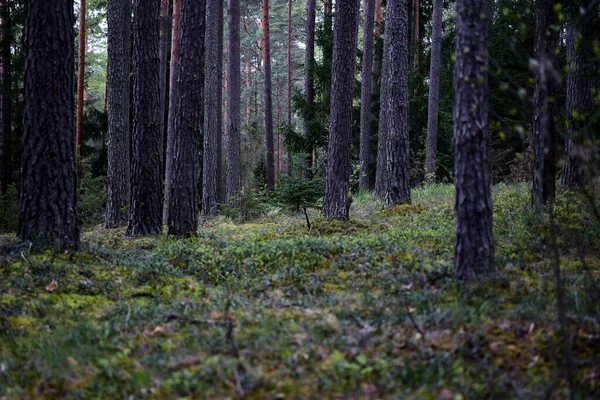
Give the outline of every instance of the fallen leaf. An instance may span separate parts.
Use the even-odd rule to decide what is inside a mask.
[[[44,289],[48,292],[52,292],[56,290],[58,285],[57,281],[55,280],[54,280]]]

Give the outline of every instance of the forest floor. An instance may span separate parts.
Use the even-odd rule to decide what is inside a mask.
[[[85,231],[79,253],[35,251],[8,236],[0,236],[0,399],[49,398],[261,398],[403,398],[408,399],[567,398],[568,390],[557,315],[553,255],[558,248],[566,287],[565,304],[576,367],[577,398],[600,398],[600,224],[592,216],[590,205],[575,195],[561,192],[555,208],[558,246],[553,246],[549,221],[541,222],[530,212],[527,186],[500,184],[493,189],[497,274],[468,285],[452,279],[454,229],[453,186],[435,185],[413,191],[413,204],[382,211],[379,203],[366,194],[354,199],[351,222],[326,222],[312,211],[312,230],[308,232],[303,215],[291,215],[275,210],[253,223],[235,224],[221,218],[207,221],[193,238],[127,238],[122,232],[96,228]]]

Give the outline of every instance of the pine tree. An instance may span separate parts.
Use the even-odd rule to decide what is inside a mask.
[[[409,182],[409,154],[408,119],[408,11],[406,0],[388,0],[386,14],[386,30],[384,42],[384,54],[382,76],[382,103],[387,105],[381,108],[380,121],[385,121],[383,125],[384,132],[385,164],[381,167],[386,169],[383,189],[386,207],[410,202],[411,198]]]
[[[0,75],[2,79],[2,85],[0,93],[0,114],[2,117],[0,128],[0,188],[0,193],[6,194],[9,186],[12,182],[12,142],[13,138],[12,131],[12,98],[11,87],[12,83],[11,68],[11,49],[10,47],[12,35],[10,8],[7,0],[2,0],[0,3],[0,55],[1,59],[0,70]]]
[[[160,0],[134,0],[134,86],[133,97],[134,109],[132,155],[131,196],[131,209],[129,225],[127,231],[127,235],[139,235],[160,234],[162,230],[162,186],[160,150],[161,138],[159,118],[160,106],[160,61],[159,54],[160,32]]]
[[[105,224],[107,228],[115,228],[127,224],[129,213],[130,189],[131,180],[130,169],[130,72],[131,46],[131,24],[132,6],[130,0],[109,0],[107,10],[108,34],[108,117],[109,121],[108,128],[107,205],[106,220]]]
[[[425,162],[427,178],[433,181],[435,180],[437,151],[438,133],[438,121],[439,111],[440,89],[441,55],[442,47],[442,11],[443,5],[442,0],[433,0],[432,42],[431,49],[430,75],[429,84],[428,111],[427,137],[426,146],[426,162]]]
[[[344,220],[348,219],[351,200],[349,196],[350,188],[350,161],[352,118],[352,105],[355,76],[358,28],[360,9],[360,0],[349,0],[337,3],[334,30],[334,41],[332,71],[331,98],[331,119],[324,198],[322,212],[323,217]]]
[[[306,106],[310,111],[314,106],[315,91],[314,82],[314,68],[315,62],[314,58],[315,44],[315,31],[316,9],[316,0],[307,0],[307,24],[306,28],[305,69],[304,90]],[[304,178],[308,180],[312,178],[313,150],[312,146],[308,146],[305,157],[306,157],[303,174]],[[307,124],[305,124],[305,130],[304,134],[307,139],[310,135]]]
[[[241,141],[240,126],[241,82],[240,65],[241,61],[240,48],[240,0],[228,0],[228,64],[227,68],[228,82],[228,114],[227,129],[227,188],[226,193],[228,203],[238,195],[241,189]]]
[[[267,186],[268,190],[274,190],[275,179],[274,160],[273,125],[272,96],[272,79],[271,62],[270,39],[269,14],[269,0],[263,0],[263,8],[262,23],[264,35],[263,44],[263,60],[264,64],[265,90],[265,136],[266,152],[267,174]]]
[[[69,248],[77,248],[79,244],[79,231],[77,215],[77,177],[75,157],[75,126],[74,69],[75,61],[74,46],[75,40],[73,2],[69,0],[30,1],[26,23],[25,44],[26,48],[24,129],[22,147],[21,170],[20,216],[19,239],[30,241],[49,241],[53,244]]]
[[[488,0],[458,0],[456,6],[457,10],[454,79],[454,147],[455,159],[454,164],[456,232],[455,257],[455,276],[463,280],[471,280],[477,275],[488,273],[494,271],[494,245],[492,235],[492,216],[491,179],[489,157],[489,138],[488,129],[489,107],[488,69],[489,64],[488,47]]]
[[[372,75],[373,75],[374,31],[375,5],[375,0],[365,0],[363,48],[363,54],[361,80],[361,114],[360,137],[360,159],[359,190],[367,190],[371,188],[371,174],[370,170],[372,153],[371,150],[371,124],[372,118],[371,101],[373,80]]]
[[[172,164],[168,170],[172,173],[169,178],[170,186],[168,221],[169,234],[178,235],[185,235],[196,231],[198,224],[198,193],[197,184],[199,172],[199,162],[201,119],[201,101],[203,81],[201,75],[203,43],[197,39],[202,36],[205,13],[205,0],[182,0],[179,52],[179,63],[178,72],[172,93],[177,114],[173,115],[173,127],[172,150],[173,156],[170,160]]]
[[[80,152],[83,141],[83,130],[84,108],[85,74],[86,50],[86,0],[80,0],[79,36],[78,40],[79,44],[77,86],[77,107],[76,130],[76,148],[78,153]]]

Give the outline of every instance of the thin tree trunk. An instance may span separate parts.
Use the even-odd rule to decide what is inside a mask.
[[[371,162],[371,122],[372,118],[371,101],[373,78],[372,80],[373,57],[375,0],[365,0],[364,5],[365,9],[364,14],[364,18],[363,55],[361,77],[361,98],[360,155],[359,190],[369,190],[371,187],[371,176],[370,172]]]
[[[246,124],[249,125],[252,118],[252,112],[253,114],[252,105],[252,81],[251,68],[251,64],[250,60],[251,54],[247,54],[245,64],[245,74],[246,80],[245,78],[247,98],[246,117]]]
[[[217,143],[218,148],[217,151],[217,202],[222,205],[223,202],[223,138],[224,134],[223,123],[223,110],[227,111],[223,107],[223,75],[224,55],[223,50],[224,30],[223,26],[224,22],[224,14],[223,9],[224,7],[223,0],[221,0],[218,10],[218,17],[217,21],[218,29],[218,38],[219,42],[218,51],[218,65],[220,66],[218,78],[218,100],[219,108],[218,121],[219,133]]]
[[[314,107],[314,99],[315,95],[314,82],[314,62],[315,30],[316,8],[316,0],[307,0],[307,14],[305,66],[305,74],[304,89],[306,105],[309,110],[309,115],[312,119],[312,111]],[[309,145],[306,150],[305,163],[303,170],[304,179],[309,180],[312,178],[312,168],[313,152],[312,145]],[[312,137],[309,126],[305,121],[304,136],[310,144]]]
[[[164,153],[166,132],[165,129],[165,110],[166,106],[167,70],[168,50],[169,32],[171,23],[169,22],[170,14],[169,6],[170,0],[161,0],[161,20],[160,43],[159,47],[160,57],[160,119],[161,145],[161,159],[165,160]]]
[[[415,68],[418,68],[419,63],[420,49],[420,0],[413,0],[413,7],[414,17],[413,24],[414,22],[413,29],[413,47],[414,55],[413,64]]]
[[[77,248],[79,244],[79,231],[77,213],[77,177],[74,145],[75,109],[74,86],[75,42],[73,1],[67,0],[46,0],[29,2],[25,38],[26,60],[25,70],[24,115],[23,121],[24,129],[22,147],[19,239],[26,241],[39,241],[65,248]]]
[[[0,159],[2,162],[0,166],[1,171],[0,180],[0,190],[2,194],[6,194],[12,182],[12,176],[13,172],[12,163],[12,102],[11,87],[12,83],[11,68],[11,51],[10,47],[12,35],[10,8],[7,0],[0,1],[1,35],[1,70],[2,84],[0,106],[2,119],[1,123],[0,144]]]
[[[385,207],[411,202],[409,179],[409,147],[408,124],[408,62],[409,58],[408,43],[408,31],[409,25],[407,0],[388,0],[386,14],[386,29],[384,47],[384,55],[382,77],[382,91],[385,95],[381,101],[388,105],[381,110],[380,119],[385,121],[385,135],[386,160],[385,164],[386,172],[386,179],[384,183]]]
[[[291,131],[292,125],[292,106],[293,72],[292,49],[292,14],[293,4],[292,0],[288,0],[288,78],[287,103],[288,108],[287,119],[287,126]],[[287,160],[288,164],[287,172],[291,177],[292,171],[292,157],[291,153],[288,148],[287,153]]]
[[[440,89],[441,56],[442,44],[442,0],[433,0],[432,46],[431,53],[429,90],[428,107],[428,118],[426,148],[426,172],[428,181],[435,181],[437,151],[439,103]]]
[[[174,154],[173,149],[175,137],[177,133],[174,127],[175,117],[180,111],[176,109],[181,103],[176,101],[174,90],[179,74],[179,70],[180,66],[179,62],[180,54],[179,41],[180,43],[181,16],[182,0],[173,0],[173,11],[172,22],[171,45],[170,71],[169,84],[169,108],[167,124],[167,141],[165,171],[165,188],[163,208],[163,222],[167,223],[168,219],[169,205],[171,189],[170,180],[173,175],[171,170]]]
[[[172,148],[170,187],[168,222],[169,234],[178,235],[185,235],[195,232],[198,226],[198,187],[200,138],[201,122],[201,101],[203,81],[201,72],[203,43],[198,38],[202,37],[205,12],[205,0],[182,0],[179,48],[179,66],[174,88],[172,92],[177,114],[174,115],[173,131],[178,133],[173,135]]]
[[[222,103],[221,105],[222,87],[222,37],[219,41],[220,29],[217,22],[223,5],[222,0],[207,0],[206,15],[206,64],[204,110],[204,141],[202,215],[207,216],[213,216],[217,214],[218,210],[220,183],[218,171],[218,164],[221,160],[217,153],[221,150],[219,144],[221,133]]]
[[[134,88],[133,97],[134,109],[132,159],[132,179],[131,212],[127,234],[132,236],[139,235],[160,234],[162,230],[162,186],[160,150],[161,138],[159,127],[160,95],[160,67],[159,63],[160,23],[160,0],[134,0]]]
[[[334,30],[334,40],[332,70],[331,99],[331,119],[324,198],[322,212],[323,217],[344,220],[348,219],[351,200],[349,196],[350,188],[350,159],[352,124],[352,106],[356,60],[360,6],[360,0],[350,0],[337,3]]]
[[[240,47],[240,0],[228,0],[228,41],[229,45],[227,74],[229,79],[228,86],[228,111],[227,132],[227,188],[226,193],[228,202],[235,198],[239,193],[241,189],[241,134],[240,129],[241,81],[240,66],[241,62]]]
[[[269,0],[263,0],[263,10],[262,21],[264,36],[263,58],[264,62],[265,90],[265,129],[266,141],[265,139],[266,149],[267,189],[271,191],[274,190],[275,177],[274,172],[273,116],[272,107],[272,83],[271,62],[270,43],[269,20]]]
[[[107,10],[108,32],[108,155],[107,182],[107,208],[105,224],[107,228],[117,228],[126,224],[129,216],[130,186],[131,182],[130,161],[130,78],[132,6],[130,0],[109,0]]]
[[[578,36],[586,37],[586,32],[580,27],[572,26],[567,33],[567,60],[568,64],[567,85],[567,139],[565,147],[565,156],[562,173],[562,184],[572,188],[584,185],[586,181],[586,176],[589,171],[590,155],[592,144],[589,129],[589,114],[594,108],[593,88],[594,76],[594,68],[579,42]]]
[[[557,75],[555,53],[557,35],[552,26],[556,20],[553,8],[554,0],[536,0],[536,56],[537,60],[536,77],[536,83],[534,97],[533,144],[534,157],[532,195],[532,204],[540,213],[547,201],[555,196],[555,181],[556,177],[555,156],[555,145],[556,141],[555,134],[554,117],[557,113],[557,108],[554,100],[555,80],[552,76]]]
[[[492,234],[492,210],[488,123],[489,110],[488,67],[488,0],[458,0],[456,6],[457,10],[454,79],[454,161],[456,233],[455,256],[455,276],[463,280],[471,280],[477,275],[494,272],[494,246]]]
[[[78,155],[79,155],[83,141],[83,129],[84,107],[85,66],[86,58],[86,0],[80,0],[79,36],[78,40],[79,44],[78,72],[77,93],[77,109],[76,132],[76,150]]]

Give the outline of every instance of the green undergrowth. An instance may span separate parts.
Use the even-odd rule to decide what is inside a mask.
[[[122,230],[89,229],[84,233],[80,252],[39,251],[18,243],[10,236],[0,236],[0,398],[128,398],[132,399],[195,398],[411,398],[420,399],[565,398],[568,392],[555,303],[556,292],[552,269],[553,252],[549,219],[542,221],[529,210],[529,192],[525,185],[496,185],[493,191],[497,274],[465,286],[451,278],[454,240],[453,187],[445,185],[433,185],[413,191],[413,204],[382,210],[382,204],[367,193],[355,197],[349,222],[324,221],[315,210],[308,210],[312,228],[308,230],[304,215],[275,212],[243,225],[221,218],[204,221],[197,235],[184,239],[168,237],[127,238]],[[600,226],[591,215],[589,205],[575,194],[561,193],[554,208],[558,229],[558,247],[566,288],[566,306],[576,366],[577,398],[597,398],[600,394]]]

